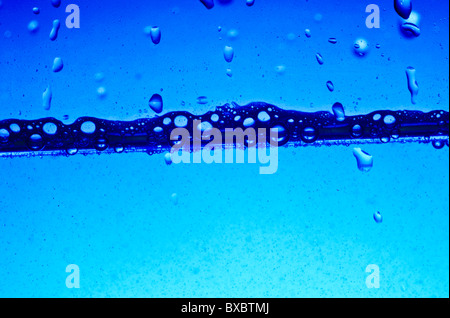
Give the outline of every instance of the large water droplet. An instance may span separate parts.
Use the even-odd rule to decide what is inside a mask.
[[[51,107],[52,93],[50,86],[48,86],[45,90],[42,95],[42,104],[44,109],[46,110],[50,110]]]
[[[40,9],[38,7],[34,7],[32,10],[35,15],[36,13],[36,15],[40,13]]]
[[[398,14],[400,16],[404,19],[408,19],[411,13],[412,9],[412,1],[410,0],[394,0],[394,6],[395,10]]]
[[[201,3],[208,9],[212,9],[214,6],[214,0],[200,0]]]
[[[337,121],[344,121],[345,119],[345,113],[343,105],[341,103],[337,102],[332,107],[333,112],[335,117]]]
[[[63,62],[61,58],[60,57],[56,57],[53,62],[52,71],[55,72],[60,72],[63,68]]]
[[[408,19],[402,22],[400,29],[403,35],[408,38],[414,37],[418,37],[421,33],[421,31],[419,25],[420,20],[420,16],[418,13],[413,11],[410,15]]]
[[[155,26],[150,29],[150,35],[153,43],[155,44],[159,44],[161,39],[161,31],[159,27],[157,26]]]
[[[416,70],[412,67],[407,67],[406,72],[407,78],[408,88],[411,94],[411,102],[415,105],[417,101],[417,97],[419,89],[418,84],[416,80]]]
[[[224,51],[224,57],[225,59],[228,63],[232,62],[234,55],[234,51],[232,47],[230,46],[225,46]]]
[[[369,51],[369,47],[367,42],[365,39],[359,38],[354,43],[353,49],[356,56],[362,57],[365,56],[368,52]]]
[[[381,213],[379,211],[375,211],[377,212],[374,212],[373,217],[376,223],[381,223],[383,218],[382,217]]]
[[[55,123],[51,122],[48,122],[43,125],[43,130],[46,134],[53,135],[57,132],[57,125]]]
[[[371,155],[364,151],[359,148],[354,148],[353,153],[357,161],[357,163],[358,169],[364,172],[368,172],[373,166],[373,158]]]
[[[59,28],[60,30],[60,21],[57,19],[56,18],[53,22],[53,26],[51,31],[49,37],[51,41],[55,41],[57,39]]]
[[[265,111],[261,111],[260,113],[259,111],[258,117],[257,115],[259,121],[264,122],[266,122],[270,120],[270,115]]]
[[[163,101],[161,95],[157,94],[153,94],[149,101],[149,106],[153,111],[157,113],[161,113],[163,109]]]
[[[32,134],[29,139],[28,144],[28,145],[31,150],[36,150],[34,151],[40,150],[42,149],[44,144],[43,141],[42,136],[38,134]]]
[[[246,3],[246,5],[250,7],[254,5],[255,1],[256,0],[247,0]]]

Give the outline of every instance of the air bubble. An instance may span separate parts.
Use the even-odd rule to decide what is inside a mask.
[[[168,125],[172,122],[171,118],[166,117],[165,119],[164,117],[163,123],[164,125]]]
[[[170,152],[166,152],[168,153],[165,153],[164,158],[166,165],[171,165],[172,163],[171,153]]]
[[[307,143],[311,143],[317,140],[318,135],[316,129],[312,127],[305,127],[302,132],[301,138],[303,141]]]
[[[10,135],[9,131],[6,129],[2,128],[1,130],[0,128],[0,142],[7,142]]]
[[[417,13],[413,11],[410,15],[408,19],[407,19],[401,24],[400,29],[403,35],[408,38],[420,36],[421,32],[419,25],[420,19],[420,15]]]
[[[53,7],[58,8],[59,8],[60,4],[61,4],[61,0],[51,0],[51,3]]]
[[[358,124],[355,124],[352,128],[352,136],[355,138],[359,138],[363,135],[363,131],[362,127]]]
[[[197,103],[203,105],[208,103],[208,100],[206,96],[200,96],[198,97],[197,98]]]
[[[270,129],[270,143],[275,146],[277,146],[286,142],[287,140],[287,131],[284,127],[280,125],[276,125]],[[277,132],[277,138],[271,135],[273,134],[271,133],[275,131]]]
[[[32,34],[37,32],[39,29],[39,25],[38,21],[34,20],[30,21],[28,25],[28,29]]]
[[[42,136],[38,134],[32,134],[29,139],[28,144],[28,145],[30,149],[35,151],[40,150],[42,149],[44,144],[43,141]]]
[[[32,10],[35,15],[36,13],[36,15],[40,13],[40,9],[38,7],[34,7]]]
[[[157,133],[159,133],[163,131],[163,128],[158,126],[156,127],[154,127],[153,131]]]
[[[258,117],[257,115],[259,121],[264,122],[266,122],[270,120],[270,118],[269,114],[265,111],[261,111],[260,113],[259,111]]]
[[[78,151],[78,149],[74,147],[71,147],[66,149],[66,153],[69,155],[75,155]]]
[[[82,123],[80,127],[81,131],[86,134],[90,134],[94,133],[96,129],[96,124],[91,121],[86,121]]]
[[[213,8],[214,6],[214,1],[212,0],[200,0],[200,1],[208,10]]]
[[[187,118],[185,116],[181,115],[180,115],[176,117],[175,116],[174,122],[175,126],[180,127],[186,127],[188,122]]]
[[[373,166],[373,158],[371,155],[364,151],[359,148],[354,148],[353,153],[357,161],[357,163],[358,169],[364,172],[368,172]]]
[[[395,124],[396,120],[396,118],[394,116],[390,115],[386,115],[384,118],[384,123],[387,125],[391,125]]]
[[[309,38],[311,37],[311,33],[310,29],[305,29],[305,35],[308,39]]]
[[[213,122],[217,122],[219,120],[219,116],[217,114],[213,114],[211,115],[211,119]]]
[[[332,44],[336,44],[337,43],[337,39],[335,38],[330,38],[329,37],[328,42]]]
[[[95,149],[99,151],[103,151],[107,149],[108,147],[108,142],[105,138],[101,137],[96,140]]]
[[[103,86],[101,86],[97,88],[97,95],[100,99],[104,99],[106,97],[107,91],[106,93],[106,88]]]
[[[255,1],[256,0],[247,0],[246,3],[246,5],[250,7],[254,5]]]
[[[43,130],[46,134],[51,135],[52,135],[56,134],[57,130],[57,125],[55,123],[51,122],[48,122],[43,125]]]
[[[432,144],[435,149],[442,149],[444,147],[445,143],[441,140],[434,140],[433,139]]]
[[[249,127],[254,125],[255,121],[254,119],[249,117],[250,118],[246,118],[243,122],[243,126],[245,127]]]
[[[380,120],[381,118],[381,114],[377,113],[373,115],[373,120],[376,121]]]
[[[125,150],[124,146],[120,145],[117,145],[114,147],[114,151],[117,153],[121,153]]]
[[[15,123],[12,123],[10,126],[10,130],[15,133],[21,132],[19,131],[21,130],[19,125]]]
[[[153,94],[149,101],[149,106],[153,111],[157,113],[161,113],[163,109],[163,101],[161,95],[157,94]]]

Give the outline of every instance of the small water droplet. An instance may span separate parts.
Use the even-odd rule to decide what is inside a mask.
[[[352,128],[352,136],[355,138],[359,138],[363,135],[363,131],[362,127],[358,124],[355,124]]]
[[[161,31],[159,27],[157,26],[155,26],[150,29],[150,34],[152,41],[155,45],[159,44],[161,39]]]
[[[200,0],[200,1],[208,10],[213,8],[214,6],[214,0]]]
[[[353,151],[353,155],[356,157],[358,169],[364,172],[366,172],[370,171],[373,166],[373,158],[371,155],[364,151],[359,148],[354,148]]]
[[[232,75],[232,71],[229,67],[226,71],[226,75],[230,77],[232,77],[233,73]]]
[[[53,62],[52,71],[56,73],[61,71],[63,68],[63,62],[61,58],[60,57],[56,57]]]
[[[206,96],[200,96],[198,97],[197,98],[197,103],[203,105],[208,103],[208,100]]]
[[[386,115],[383,120],[384,120],[384,123],[389,126],[395,124],[396,120],[396,118],[392,115]]]
[[[328,42],[332,44],[336,44],[337,43],[337,39],[335,38],[330,38],[329,37]]]
[[[125,150],[124,146],[120,145],[117,145],[114,147],[114,151],[117,153],[121,153]]]
[[[327,87],[330,92],[333,92],[334,90],[334,85],[331,81],[327,81],[326,84]]]
[[[275,67],[276,72],[281,75],[282,74],[284,74],[286,70],[286,66],[282,65],[279,65]]]
[[[40,13],[40,9],[38,7],[34,7],[32,10],[35,15],[36,13],[36,15]]]
[[[311,127],[305,127],[302,132],[301,138],[304,142],[309,143],[311,143],[317,140],[318,136],[317,131],[315,128]]]
[[[153,111],[157,113],[161,113],[163,109],[163,101],[161,95],[157,94],[153,94],[149,101],[149,106]]]
[[[99,138],[98,138],[95,145],[95,149],[99,151],[103,151],[107,149],[108,147],[108,142],[105,138],[101,137]]]
[[[153,131],[157,133],[159,133],[163,131],[163,128],[158,126],[156,127],[154,127]]]
[[[61,4],[61,0],[51,0],[51,3],[53,7],[58,8],[59,8],[60,4]]]
[[[59,28],[60,30],[60,21],[57,19],[56,18],[53,22],[53,26],[50,33],[49,37],[51,41],[55,41],[57,39]]]
[[[43,148],[43,140],[41,135],[39,134],[32,134],[29,139],[28,144],[28,145],[30,149],[35,151],[40,150]]]
[[[316,53],[316,57],[317,61],[320,65],[323,65],[324,61],[323,62],[323,58],[320,53]]]
[[[213,122],[217,122],[219,120],[219,116],[217,114],[213,114],[211,115],[211,119]]]
[[[337,102],[332,106],[332,110],[337,121],[344,121],[345,119],[345,113],[343,105],[341,103]]]
[[[283,143],[286,141],[287,137],[287,131],[283,126],[279,125],[276,125],[270,129],[270,143],[275,146],[277,146],[281,143]],[[277,136],[275,137],[274,135],[276,132]]]
[[[175,206],[176,205],[178,204],[178,197],[176,193],[173,193],[171,196],[171,200]]]
[[[12,123],[10,126],[10,130],[15,133],[21,132],[19,131],[21,130],[19,125],[15,123]]]
[[[311,33],[310,29],[305,29],[305,35],[308,39],[309,38],[311,37]]]
[[[376,121],[380,120],[381,118],[381,114],[377,113],[373,115],[373,120]]]
[[[69,155],[75,155],[78,151],[78,149],[74,147],[71,147],[66,149],[66,153]]]
[[[227,33],[227,37],[232,40],[234,40],[238,37],[239,33],[238,30],[234,29],[230,29]]]
[[[230,46],[225,46],[224,49],[224,56],[225,60],[229,63],[232,62],[234,55],[234,51],[232,47]]]
[[[243,122],[243,126],[245,127],[249,127],[254,125],[255,121],[253,118],[249,117],[250,118],[246,118]]]
[[[377,212],[374,212],[373,217],[376,223],[381,223],[382,221],[382,216],[380,212],[379,211],[375,211]]]
[[[9,131],[7,129],[3,128],[1,129],[0,130],[0,142],[7,142],[10,135]]]
[[[105,87],[103,86],[101,86],[97,88],[97,95],[100,99],[104,99],[106,96],[107,92]]]
[[[254,5],[255,1],[256,0],[247,0],[246,3],[246,5],[250,7]]]

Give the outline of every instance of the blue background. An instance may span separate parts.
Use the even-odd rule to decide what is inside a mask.
[[[368,174],[358,170],[351,146],[279,148],[279,171],[273,175],[259,175],[256,164],[183,164],[167,166],[162,155],[134,154],[0,159],[0,297],[433,297],[449,297],[449,147],[437,151],[429,144],[363,145],[363,149],[374,156],[374,166]],[[148,106],[148,99],[157,92],[164,98],[164,111],[184,110],[200,114],[228,102],[247,103],[260,100],[283,108],[307,111],[331,110],[333,102],[342,102],[348,115],[368,113],[377,109],[447,110],[449,103],[449,3],[445,1],[413,1],[413,9],[421,14],[421,36],[407,39],[399,30],[399,19],[391,1],[376,1],[380,8],[381,29],[369,29],[365,26],[367,1],[257,0],[252,8],[239,0],[207,10],[198,0],[146,1],[107,1],[65,0],[57,10],[48,0],[0,1],[0,119],[54,117],[70,124],[80,115],[125,120],[155,116]],[[72,2],[80,6],[81,29],[65,28],[65,6]],[[416,67],[419,90],[417,104],[412,104],[405,73],[407,66]],[[372,263],[380,267],[380,289],[367,289],[365,267]],[[67,264],[79,265],[81,289],[66,289]],[[353,42],[361,37],[369,42],[369,52],[363,59],[353,54]],[[155,46],[143,28],[157,24],[161,29],[162,41]],[[50,111],[42,108],[42,93],[49,84],[54,94]],[[53,19],[62,20],[57,41],[48,40]],[[223,46],[232,45],[236,54],[231,64],[224,61]],[[63,58],[65,68],[57,74],[51,71],[54,57]],[[39,30],[33,34],[26,28],[31,20],[39,21]],[[373,212],[381,211],[383,223],[374,222]],[[197,104],[197,96],[207,96],[208,104]],[[105,87],[107,96],[100,98],[96,88]],[[324,56],[323,66],[316,62],[316,52]],[[97,82],[94,75],[102,71],[105,80]],[[331,93],[326,86],[330,79],[336,88]],[[235,38],[226,35],[231,29],[239,32]],[[41,8],[39,16],[32,13],[33,6]],[[285,73],[276,72],[279,65],[285,65]],[[330,36],[338,39],[336,45],[328,42]],[[307,28],[311,30],[311,39],[304,35]],[[232,69],[232,78],[226,75],[227,67]],[[175,192],[179,201],[170,199]]]

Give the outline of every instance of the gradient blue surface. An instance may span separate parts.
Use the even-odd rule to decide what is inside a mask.
[[[374,156],[374,166],[368,174],[358,171],[351,147],[279,148],[279,169],[275,175],[260,175],[256,164],[183,164],[167,166],[162,155],[134,154],[0,159],[0,297],[449,297],[449,147],[437,151],[429,144],[398,144],[366,145],[362,148]],[[447,110],[449,106],[449,2],[414,0],[412,9],[421,15],[421,36],[407,39],[399,30],[399,18],[391,1],[376,1],[381,10],[381,29],[369,29],[365,26],[367,1],[257,0],[252,8],[239,0],[207,10],[199,1],[107,1],[63,0],[59,8],[52,7],[50,0],[0,1],[0,119],[55,117],[69,124],[82,115],[124,120],[156,116],[147,103],[154,93],[162,95],[165,111],[184,110],[200,114],[232,100],[242,105],[254,101],[263,101],[287,109],[307,111],[331,110],[333,102],[342,102],[348,115],[368,113],[378,109]],[[416,104],[412,104],[405,73],[407,66],[415,67],[420,90]],[[69,2],[80,6],[81,22],[79,29],[69,29],[64,26]],[[65,268],[71,263],[80,266],[80,289],[67,289]],[[380,267],[380,289],[367,289],[365,268],[371,263]],[[369,52],[363,59],[353,54],[353,42],[361,37],[369,42]],[[161,29],[161,42],[155,46],[143,28],[158,25]],[[49,84],[54,94],[50,111],[42,108],[42,93]],[[62,20],[57,41],[48,40],[53,19]],[[223,46],[232,45],[235,55],[231,64],[224,61]],[[65,65],[60,73],[52,72],[53,59],[61,56]],[[39,30],[33,34],[26,28],[31,20],[39,21]],[[379,210],[384,222],[376,223],[372,217]],[[197,104],[197,96],[207,96],[208,104]],[[105,98],[98,97],[97,88],[105,87]],[[332,81],[336,89],[330,93],[325,82]],[[316,52],[322,54],[324,65],[317,63]],[[99,71],[105,75],[100,83],[94,77]],[[238,30],[236,38],[226,35],[231,30]],[[32,12],[33,6],[41,8],[38,16]],[[330,36],[338,39],[336,45],[328,42]],[[305,29],[311,29],[311,38],[305,37]],[[285,66],[285,72],[276,72],[279,65]],[[232,69],[232,78],[226,75],[227,68]],[[171,198],[175,192],[179,201]]]

